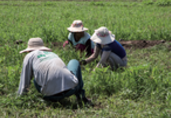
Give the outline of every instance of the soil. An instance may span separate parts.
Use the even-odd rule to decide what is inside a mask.
[[[125,49],[133,49],[131,48],[138,49],[147,48],[157,45],[161,44],[165,44],[169,42],[171,42],[171,41],[159,40],[134,40],[128,41],[121,39],[119,41]],[[54,47],[58,47],[61,48],[63,46],[63,42],[53,42],[51,43]],[[19,40],[14,43],[19,44],[24,43],[21,41]],[[171,44],[168,46],[169,50],[171,50]]]
[[[121,39],[119,41],[122,45],[123,47],[127,49],[132,48],[138,49],[139,47],[139,49],[151,47],[156,45],[163,44],[169,42],[171,42],[171,41],[159,40],[137,40],[129,41],[125,41]]]
[[[134,49],[139,49],[151,47],[156,45],[163,44],[170,42],[171,42],[171,41],[159,40],[137,40],[127,41],[120,39],[119,41],[125,49],[136,48]],[[52,42],[53,46],[58,47],[62,47],[63,43],[61,42]],[[167,48],[171,48],[171,44],[170,46]]]

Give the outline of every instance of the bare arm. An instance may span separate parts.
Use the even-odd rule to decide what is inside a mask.
[[[89,63],[93,61],[97,58],[99,53],[100,53],[100,47],[99,49],[96,45],[94,51],[94,53],[88,58],[84,60],[88,63]]]

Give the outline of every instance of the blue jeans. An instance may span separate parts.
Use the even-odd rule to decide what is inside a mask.
[[[83,88],[83,83],[81,70],[79,62],[75,59],[71,59],[73,60],[70,60],[67,66],[68,70],[72,71],[70,72],[72,73],[77,77],[78,81],[79,81],[77,86],[75,88],[63,93],[59,95],[58,94],[49,96],[44,96],[43,99],[48,101],[52,101],[55,102],[60,100],[66,97],[68,97],[74,94],[75,94],[78,99],[80,99],[82,95],[82,98],[85,98],[85,92]],[[38,91],[39,93],[41,89],[41,86],[38,85],[34,79],[34,84],[36,88]]]

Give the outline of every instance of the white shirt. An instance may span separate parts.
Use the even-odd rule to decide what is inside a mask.
[[[19,88],[18,93],[21,94],[24,92],[27,92],[32,78],[32,76],[40,87],[41,85],[41,93],[48,96],[51,95],[52,95],[68,90],[75,87],[78,83],[78,79],[67,69],[65,63],[54,53],[53,52],[41,51],[36,50],[36,51],[31,52],[28,54],[26,56],[23,63],[22,73],[21,74]]]

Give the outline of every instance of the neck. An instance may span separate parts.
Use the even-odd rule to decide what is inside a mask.
[[[80,35],[74,34],[75,41],[78,42],[84,35],[85,34]]]

